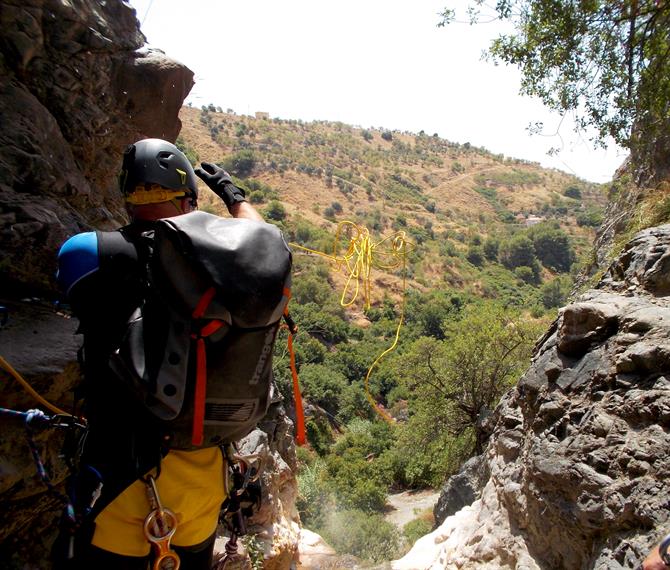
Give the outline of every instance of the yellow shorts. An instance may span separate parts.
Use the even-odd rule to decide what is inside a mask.
[[[202,542],[216,531],[220,507],[225,497],[223,481],[223,458],[219,448],[214,447],[191,451],[172,450],[162,461],[160,475],[156,482],[162,505],[175,513],[178,523],[172,543],[178,546],[192,546]],[[107,551],[126,556],[144,556],[150,553],[150,546],[143,534],[143,523],[150,510],[145,484],[138,479],[104,509],[95,519],[96,526],[92,544]]]

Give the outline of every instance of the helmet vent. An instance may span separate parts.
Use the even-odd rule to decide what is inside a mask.
[[[162,151],[157,154],[157,156],[158,162],[161,167],[165,169],[169,169],[169,160],[173,155],[174,154],[168,151]]]

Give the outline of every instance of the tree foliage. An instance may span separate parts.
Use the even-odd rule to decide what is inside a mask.
[[[623,0],[616,2],[600,0],[500,0],[495,3],[495,17],[513,23],[514,33],[501,35],[492,42],[488,52],[495,60],[518,66],[522,74],[522,93],[539,97],[546,106],[562,113],[575,111],[580,128],[595,127],[601,144],[609,135],[621,146],[633,149],[637,146],[636,134],[654,138],[663,133],[670,116],[670,38],[670,4],[664,1],[652,0]],[[473,0],[469,12],[472,23],[491,16],[482,11],[484,0]],[[439,26],[450,23],[456,17],[453,10],[445,9]]]
[[[562,272],[569,272],[571,265],[575,262],[576,257],[570,237],[563,231],[557,223],[542,223],[529,228],[527,234],[533,244],[537,256],[543,265],[555,271]]]
[[[474,433],[474,451],[481,454],[487,436],[481,424],[481,416],[494,408],[502,394],[512,385],[527,364],[533,342],[537,333],[536,326],[519,318],[511,318],[509,312],[494,304],[486,303],[465,309],[462,319],[452,325],[445,341],[421,337],[404,358],[405,379],[413,395],[410,408],[415,412],[410,421],[417,436],[432,439],[448,436],[460,437],[470,430]],[[422,448],[428,442],[416,441],[416,448]]]

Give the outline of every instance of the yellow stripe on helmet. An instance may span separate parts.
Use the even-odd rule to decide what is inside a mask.
[[[133,205],[142,205],[166,202],[177,198],[186,196],[186,191],[182,190],[175,191],[163,189],[153,189],[147,190],[140,186],[136,191],[130,194],[125,197],[126,202]]]

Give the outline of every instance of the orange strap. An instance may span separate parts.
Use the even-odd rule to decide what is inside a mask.
[[[223,326],[223,322],[218,320],[212,320],[202,328],[197,336],[192,336],[197,339],[196,346],[196,381],[194,397],[194,407],[192,433],[192,444],[196,446],[202,445],[204,437],[204,422],[207,378],[207,368],[206,347],[204,338],[212,334]],[[214,287],[210,287],[202,296],[192,314],[194,319],[202,318],[206,310],[214,297],[216,292]]]
[[[197,338],[197,350],[196,359],[197,363],[196,370],[196,381],[194,397],[194,408],[192,434],[192,444],[196,446],[202,445],[204,437],[204,421],[205,405],[207,377],[206,350],[204,338]]]
[[[295,356],[293,345],[293,334],[297,332],[297,328],[290,317],[288,310],[288,303],[291,297],[291,292],[289,288],[285,287],[283,293],[287,298],[287,304],[284,310],[284,317],[287,322],[288,334],[288,347],[290,358],[290,366],[292,374],[296,419],[296,443],[301,446],[306,443],[306,438],[304,414],[298,376],[296,367]]]
[[[290,357],[290,364],[293,381],[293,388],[295,404],[296,422],[296,443],[301,446],[306,443],[306,439],[304,413],[301,396],[298,376],[296,368],[295,357],[293,346],[293,335],[289,330],[288,337],[288,346]]]

